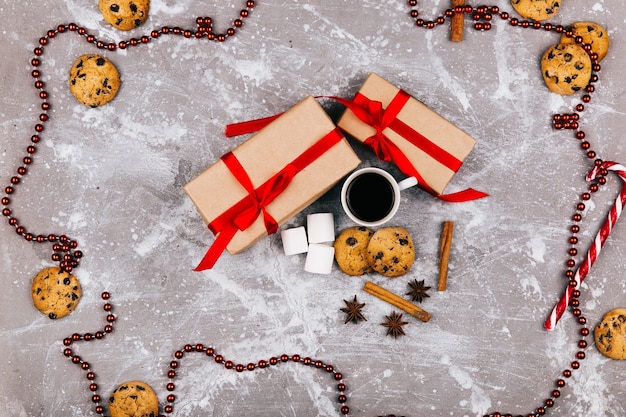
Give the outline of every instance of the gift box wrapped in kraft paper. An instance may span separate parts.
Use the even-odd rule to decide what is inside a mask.
[[[308,97],[272,121],[231,152],[224,155],[214,164],[182,188],[193,202],[211,231],[216,235],[215,241],[196,270],[211,269],[225,249],[231,254],[240,253],[266,235],[276,232],[278,227],[308,206],[331,188],[343,177],[359,165],[360,160],[349,145],[344,136],[313,97]]]
[[[368,77],[353,100],[340,100],[347,108],[337,124],[342,130],[373,149],[379,159],[396,164],[401,171],[407,175],[416,177],[421,188],[443,200],[453,202],[468,201],[487,196],[487,194],[471,189],[449,194],[443,194],[444,190],[476,143],[475,139],[413,97],[373,72]]]

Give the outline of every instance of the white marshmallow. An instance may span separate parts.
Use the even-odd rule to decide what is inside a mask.
[[[334,247],[326,245],[311,243],[309,246],[304,269],[308,272],[319,274],[330,274],[331,272],[334,260]]]
[[[294,228],[286,229],[281,231],[281,236],[285,255],[289,256],[297,254],[306,253],[308,250],[308,245],[307,236],[304,226]]]
[[[335,236],[334,218],[332,213],[316,213],[307,215],[307,221],[308,243],[323,243],[334,242]]]

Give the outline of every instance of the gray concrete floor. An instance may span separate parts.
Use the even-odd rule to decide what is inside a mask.
[[[104,403],[115,386],[129,380],[143,380],[156,390],[162,408],[166,403],[167,369],[174,352],[188,343],[212,346],[228,359],[245,364],[285,353],[322,360],[343,372],[351,415],[476,416],[496,412],[528,415],[550,396],[556,381],[575,358],[579,327],[568,312],[555,331],[547,333],[541,325],[564,289],[570,220],[582,193],[586,191],[585,175],[592,167],[570,130],[553,130],[552,114],[572,112],[582,95],[563,97],[546,90],[538,63],[544,51],[560,39],[554,32],[516,28],[496,17],[489,32],[474,31],[468,16],[463,43],[449,42],[447,25],[430,30],[415,27],[405,0],[266,0],[259,1],[237,35],[223,44],[168,35],[125,51],[100,51],[75,34],[58,35],[46,46],[40,67],[52,109],[33,162],[11,199],[14,216],[34,234],[64,233],[76,239],[85,256],[75,273],[83,286],[83,299],[71,316],[53,322],[32,307],[30,281],[41,268],[52,265],[50,246],[23,241],[3,217],[0,243],[0,416],[94,416],[86,373],[63,356],[63,338],[75,333],[95,332],[105,325],[100,294],[108,290],[117,318],[114,332],[103,340],[75,345],[75,352],[92,365]],[[264,239],[240,255],[224,255],[213,270],[199,273],[191,271],[214,239],[181,187],[247,138],[224,138],[226,124],[281,113],[308,95],[335,95],[351,99],[369,72],[377,72],[468,132],[478,143],[446,190],[450,192],[472,187],[490,193],[487,199],[459,204],[444,203],[419,190],[406,192],[394,223],[411,231],[418,251],[411,273],[391,281],[381,276],[347,277],[335,266],[330,276],[304,273],[304,255],[284,256],[279,234]],[[153,0],[149,20],[136,30],[123,34],[105,23],[93,0],[53,0],[26,2],[0,0],[0,178],[6,188],[24,156],[40,112],[30,61],[39,38],[59,25],[74,22],[108,43],[142,36],[166,25],[194,29],[196,16],[212,16],[219,31],[237,16],[244,3]],[[242,373],[228,371],[200,355],[187,355],[176,380],[175,416],[269,415],[340,415],[336,383],[329,375],[293,363]],[[623,134],[626,104],[623,78],[626,9],[623,1],[565,1],[552,23],[565,25],[578,21],[595,21],[608,29],[613,44],[579,124],[601,159],[626,162]],[[624,364],[599,355],[590,336],[585,358],[548,415],[597,417],[626,415]],[[427,324],[408,316],[404,338],[388,338],[381,323],[395,308],[361,291],[367,279],[402,295],[413,278],[436,288],[440,226],[444,220],[455,221],[447,292],[432,291],[421,306],[433,315]],[[581,307],[591,329],[608,310],[626,306],[625,267],[626,225],[618,223],[582,288]],[[80,54],[98,52],[107,56],[122,73],[123,85],[114,101],[96,110],[81,106],[68,91],[67,74],[72,63]],[[578,261],[583,257],[622,186],[620,179],[610,174],[607,185],[594,195],[581,224]],[[282,227],[304,226],[307,214],[331,211],[338,230],[352,225],[340,209],[338,185]],[[340,308],[355,295],[365,304],[366,323],[346,324]],[[427,19],[443,14],[448,1],[418,1],[419,14]],[[401,173],[352,141],[365,166],[385,166],[399,179]],[[337,103],[320,101],[335,120],[343,110]],[[509,1],[491,2],[515,15]]]

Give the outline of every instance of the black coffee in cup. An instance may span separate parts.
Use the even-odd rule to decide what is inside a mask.
[[[376,222],[385,218],[393,210],[395,199],[395,193],[392,185],[387,178],[375,172],[366,172],[355,177],[348,186],[346,193],[346,202],[349,209],[355,217],[365,222]]]

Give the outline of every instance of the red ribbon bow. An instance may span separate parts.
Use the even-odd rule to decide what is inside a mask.
[[[393,162],[393,144],[383,133],[384,129],[389,126],[393,119],[389,120],[390,116],[396,116],[389,112],[385,112],[381,102],[377,101],[368,101],[365,105],[366,112],[357,117],[375,129],[376,133],[364,141],[365,144],[372,148],[378,159],[385,162]],[[359,107],[350,105],[354,109]]]
[[[275,233],[278,228],[276,220],[267,212],[266,207],[270,203],[285,190],[295,175],[295,169],[292,165],[288,165],[282,170],[271,178],[257,190],[255,190],[247,173],[233,153],[229,152],[221,158],[226,165],[236,178],[249,194],[248,203],[249,207],[245,208],[238,213],[234,214],[231,222],[240,230],[244,230],[251,226],[261,213],[263,214],[264,222],[268,234]],[[218,230],[221,229],[219,221],[211,223],[211,227]]]

